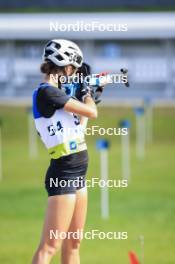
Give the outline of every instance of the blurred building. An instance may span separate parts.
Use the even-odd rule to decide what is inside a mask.
[[[111,85],[105,90],[104,97],[105,101],[110,101],[118,99],[133,99],[149,97],[156,99],[161,99],[166,100],[175,99],[175,12],[167,13],[82,13],[40,14],[1,14],[0,21],[0,99],[9,98],[31,97],[32,91],[41,80],[42,77],[39,70],[43,47],[48,40],[54,38],[66,38],[77,42],[81,47],[85,55],[85,60],[92,65],[93,72],[109,71],[113,73],[119,72],[120,68],[125,67],[129,69],[129,77],[131,84],[131,88],[125,88],[121,85]],[[92,23],[92,20],[104,25],[111,24],[127,27],[127,31],[111,31],[95,29],[93,31],[77,30],[69,30],[70,25],[78,23],[82,25]],[[53,25],[63,25],[58,31]]]

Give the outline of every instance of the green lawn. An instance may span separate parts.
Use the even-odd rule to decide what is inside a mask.
[[[144,234],[145,242],[145,263],[150,264],[173,264],[175,260],[175,253],[174,249],[175,241],[175,186],[175,109],[158,109],[154,111],[154,140],[152,145],[147,145],[145,159],[141,161],[136,160],[135,149],[135,118],[132,109],[110,108],[100,108],[98,120],[91,121],[91,124],[107,127],[116,125],[121,118],[129,117],[132,122],[131,135],[131,153],[132,175],[131,181],[128,188],[122,189],[114,189],[110,190],[110,219],[105,221],[100,218],[100,191],[98,188],[94,189],[89,189],[89,206],[86,230],[97,229],[104,231],[128,231],[128,239],[123,241],[97,240],[92,241],[84,240],[81,247],[82,264],[86,264],[93,263],[97,264],[116,263],[122,264],[129,263],[128,256],[128,251],[135,250],[140,258],[141,250],[139,236]],[[47,196],[43,187],[44,175],[49,162],[48,156],[42,144],[38,141],[39,149],[39,158],[35,160],[29,159],[28,150],[27,119],[26,109],[1,107],[0,110],[0,116],[3,120],[3,179],[0,185],[0,263],[7,264],[23,264],[30,263],[33,253],[38,243],[42,226],[45,207]],[[121,167],[120,136],[109,137],[111,142],[111,146],[109,154],[110,176],[111,179],[121,179]],[[99,154],[95,147],[96,137],[87,137],[90,157],[90,164],[88,174],[88,178],[95,177],[99,177]],[[58,258],[55,257],[52,263],[59,263]]]

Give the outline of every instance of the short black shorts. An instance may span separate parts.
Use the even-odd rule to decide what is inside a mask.
[[[54,160],[51,160],[51,162],[46,174],[45,181],[45,187],[49,196],[59,195],[64,194],[75,194],[77,190],[81,189],[81,188],[85,187],[85,181],[87,169],[88,167],[88,163],[82,164],[74,167],[72,166],[62,166]]]

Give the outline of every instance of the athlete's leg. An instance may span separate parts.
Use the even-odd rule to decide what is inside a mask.
[[[75,194],[64,194],[66,195],[62,195],[50,196],[48,199],[48,206],[44,225],[43,232],[40,244],[35,254],[33,259],[32,264],[48,264],[51,262],[50,261],[57,251],[61,246],[61,239],[57,239],[50,238],[50,231],[53,230],[56,234],[57,230],[59,232],[67,232],[68,229],[70,225],[74,210],[75,206],[76,196]]]
[[[85,187],[76,192],[76,202],[74,212],[70,226],[68,231],[71,232],[75,232],[84,228],[85,220],[86,220],[87,206],[87,188]],[[78,264],[80,263],[79,250],[80,244],[80,240],[78,239],[72,239],[74,238],[68,239],[68,238],[63,241],[62,245],[61,256],[62,261],[60,262],[63,264]]]

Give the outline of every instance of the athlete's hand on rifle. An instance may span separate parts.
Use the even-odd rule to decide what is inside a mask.
[[[85,85],[86,84],[82,84],[80,88],[78,89],[76,89],[75,95],[76,99],[77,99],[82,102],[84,102],[84,101],[87,96],[91,96],[91,89],[90,87]]]
[[[100,98],[102,94],[104,87],[97,86],[95,87],[88,86],[84,84],[80,87],[80,88],[76,90],[75,96],[79,101],[84,102],[85,98],[88,96],[92,97],[93,101],[94,99],[95,104],[97,104],[101,102],[101,99]]]
[[[95,103],[95,104],[99,104],[101,102],[101,98],[100,100],[104,87],[98,86],[97,87],[93,87],[91,93],[91,95]]]
[[[107,72],[103,72],[98,74],[92,74],[91,76],[91,68],[88,64],[84,63],[83,63],[82,67],[79,68],[78,73],[83,75],[84,78],[87,77],[83,84],[81,83],[80,87],[77,88],[75,93],[75,97],[79,100],[83,102],[86,96],[91,96],[96,104],[100,103],[101,101],[101,96],[104,89],[104,86],[108,84],[114,83],[113,77],[116,75],[112,74],[111,74]],[[127,87],[129,87],[128,76],[128,71],[126,68],[122,68],[121,70],[120,68],[120,74],[122,77],[123,84]]]

